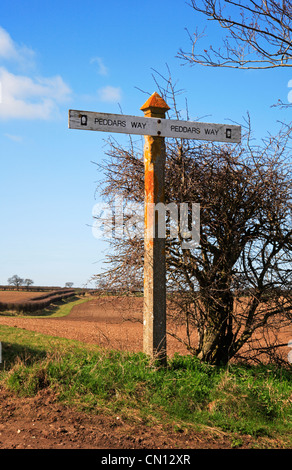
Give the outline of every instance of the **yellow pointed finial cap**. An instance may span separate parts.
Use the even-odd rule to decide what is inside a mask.
[[[162,117],[161,114],[165,115],[165,114],[170,108],[162,97],[156,92],[154,92],[143,105],[140,109],[143,111],[145,115],[156,115]]]

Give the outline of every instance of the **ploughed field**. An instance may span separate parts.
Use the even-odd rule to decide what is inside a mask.
[[[32,313],[46,308],[59,301],[75,296],[75,292],[74,289],[64,289],[35,291],[28,289],[27,291],[20,289],[19,291],[13,290],[0,290],[0,312],[11,311],[22,313]]]
[[[27,318],[23,316],[5,316],[5,313],[0,313],[0,324],[22,328],[54,336],[77,340],[93,344],[97,344],[104,347],[135,352],[142,351],[143,347],[143,327],[142,323],[143,307],[143,298],[139,297],[126,297],[107,296],[93,298],[87,302],[74,306],[70,314],[64,317],[57,318],[43,317]],[[188,353],[186,347],[173,338],[168,338],[168,354],[172,355],[175,351],[184,354]]]
[[[11,303],[19,303],[31,300],[32,299],[36,298],[45,293],[43,292],[19,291],[6,291],[0,290],[0,302]],[[54,291],[49,291],[45,294],[50,294]]]
[[[74,306],[69,315],[57,318],[43,317],[28,318],[17,316],[5,316],[4,312],[0,314],[0,324],[18,327],[54,336],[63,337],[114,349],[136,352],[143,350],[143,297],[127,297],[105,296],[103,297],[93,297],[89,301]],[[171,357],[174,353],[189,354],[187,347],[176,338],[186,339],[185,328],[179,327],[170,321],[167,322],[167,331],[175,334],[175,337],[167,335],[167,354]],[[292,325],[277,332],[277,343],[287,344],[287,347],[282,348],[283,358],[288,358],[288,354],[292,349],[288,347],[288,343],[292,338]],[[196,332],[192,332],[192,344],[196,345]],[[20,296],[27,293],[19,292]],[[11,292],[4,294],[17,294]],[[34,292],[29,294],[38,295]],[[0,302],[2,300],[0,291]]]

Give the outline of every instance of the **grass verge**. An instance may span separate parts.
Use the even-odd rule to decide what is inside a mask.
[[[232,365],[227,368],[210,366],[199,362],[196,358],[178,355],[169,360],[167,369],[159,369],[142,353],[137,354],[106,350],[74,341],[52,337],[29,331],[0,325],[0,340],[2,344],[2,363],[0,367],[0,385],[22,396],[33,396],[42,389],[50,387],[62,402],[94,413],[99,412],[118,413],[124,419],[141,419],[150,425],[155,422],[173,426],[173,430],[207,429],[216,429],[236,437],[233,444],[240,447],[241,441],[240,436],[250,435],[256,443],[258,437],[276,441],[278,447],[292,447],[292,381],[291,370],[281,369],[263,365],[250,367],[242,365]]]

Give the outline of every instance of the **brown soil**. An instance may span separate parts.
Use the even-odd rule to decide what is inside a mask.
[[[165,449],[229,449],[232,445],[230,438],[224,433],[214,429],[206,429],[202,432],[167,429],[159,425],[150,427],[141,421],[136,420],[135,423],[124,422],[119,416],[96,415],[88,414],[60,404],[50,390],[44,390],[34,398],[23,398],[17,397],[3,389],[0,389],[0,449]],[[142,298],[104,298],[94,300],[75,306],[68,317],[58,318],[24,318],[0,316],[0,324],[36,331],[45,334],[72,339],[113,348],[134,351],[142,351]],[[173,338],[168,338],[168,354],[171,355],[175,352],[186,353],[186,348]],[[241,438],[243,448],[248,448],[253,445],[250,437]],[[285,341],[292,338],[292,330],[285,332]]]
[[[0,449],[107,449],[167,449],[230,448],[231,443],[226,434],[212,429],[209,433],[187,432],[177,432],[172,428],[167,429],[157,425],[151,427],[141,422],[137,424],[125,422],[118,416],[108,416],[104,414],[93,415],[78,411],[60,404],[49,390],[45,390],[35,397],[31,398],[18,398],[4,390],[0,390],[1,409],[0,418]],[[246,448],[250,439],[246,438],[245,446]]]
[[[0,302],[11,303],[19,303],[30,300],[45,294],[49,294],[50,292],[51,291],[45,292],[41,292],[21,291],[0,291]]]
[[[142,330],[142,313],[143,299],[132,297],[119,298],[115,297],[103,297],[75,306],[68,316],[59,318],[20,318],[15,316],[9,317],[0,316],[0,323],[34,331],[41,333],[80,341],[120,350],[126,350],[134,352],[142,351],[143,346]],[[171,357],[175,351],[186,355],[187,349],[183,345],[173,338],[168,338],[168,353]]]

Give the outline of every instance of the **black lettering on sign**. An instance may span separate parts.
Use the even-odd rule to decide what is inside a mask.
[[[186,126],[171,125],[171,131],[181,133],[187,133],[196,134],[200,134],[200,129],[196,127]]]
[[[138,128],[145,129],[146,125],[146,123],[135,122],[131,122],[132,129],[133,128]]]
[[[205,134],[208,135],[217,135],[219,130],[217,129],[218,130],[214,129],[211,129],[205,128]]]
[[[226,130],[226,138],[231,138],[231,130],[232,129],[228,128]]]
[[[100,118],[95,118],[95,124],[107,126],[124,127],[126,127],[126,121],[122,120],[116,120]]]

